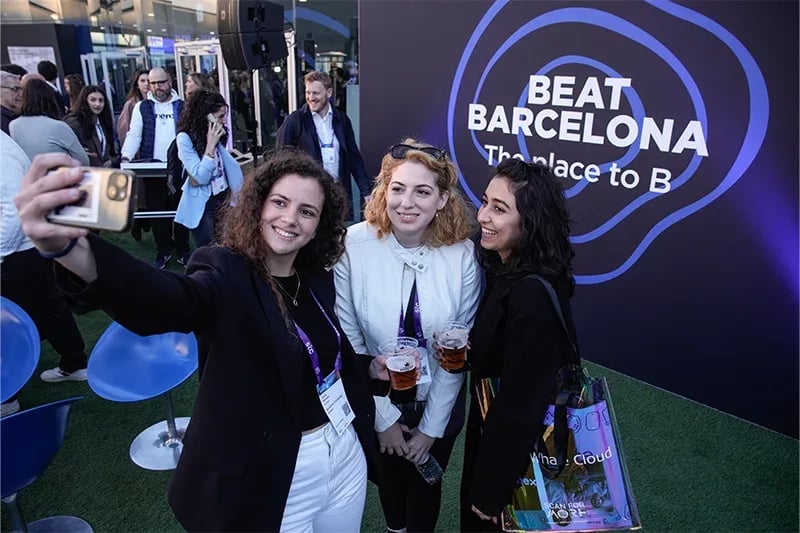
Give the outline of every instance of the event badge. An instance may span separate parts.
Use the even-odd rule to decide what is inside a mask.
[[[419,347],[417,349],[419,356],[420,367],[419,370],[419,376],[416,384],[423,384],[431,382],[431,375],[429,367],[428,353],[427,348]]]
[[[355,418],[355,416],[347,399],[342,380],[340,374],[334,370],[325,378],[321,384],[317,385],[317,389],[321,403],[331,423],[340,436]]]
[[[211,185],[212,195],[216,195],[223,192],[227,189],[227,184],[225,179],[221,176],[211,179]]]
[[[334,164],[335,160],[335,149],[332,142],[330,145],[324,145],[326,144],[321,145],[321,149],[322,161],[324,165],[330,165]]]

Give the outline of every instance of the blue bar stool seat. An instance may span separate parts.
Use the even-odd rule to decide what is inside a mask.
[[[5,402],[19,392],[30,378],[37,366],[40,354],[40,339],[38,331],[34,323],[28,314],[14,302],[4,297],[0,297],[0,402]]]
[[[2,448],[0,448],[0,484],[2,488],[2,500],[7,506],[13,531],[27,531],[31,533],[55,532],[92,533],[92,528],[87,522],[77,517],[69,516],[56,516],[45,518],[26,524],[18,505],[17,493],[35,481],[44,472],[54,459],[64,440],[71,405],[82,397],[74,397],[25,410],[8,416],[0,420],[0,431],[2,435]]]
[[[161,396],[165,399],[166,419],[147,428],[136,437],[130,446],[129,455],[135,464],[149,470],[171,470],[176,467],[182,448],[182,439],[189,422],[189,417],[174,418],[170,391],[187,380],[198,367],[197,342],[194,334],[174,332],[145,336],[136,335],[114,321],[106,330],[96,344],[89,359],[87,371],[89,387],[102,398],[117,402],[135,402]]]

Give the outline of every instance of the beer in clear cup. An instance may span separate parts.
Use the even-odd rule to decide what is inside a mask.
[[[438,351],[440,367],[449,372],[460,372],[464,370],[466,365],[466,357],[469,334],[469,328],[465,323],[454,321],[442,324],[435,329],[434,336]]]
[[[386,365],[389,374],[391,386],[394,390],[401,391],[410,389],[416,385],[419,373],[417,364],[418,354],[417,355],[418,341],[410,337],[397,337],[383,341],[379,346],[379,351],[386,359]]]

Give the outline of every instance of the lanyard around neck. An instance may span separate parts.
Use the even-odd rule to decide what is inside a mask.
[[[416,283],[416,279],[412,286],[411,294],[409,299],[409,303],[412,310],[413,318],[414,336],[417,340],[420,347],[426,348],[427,344],[422,329],[420,307]],[[401,305],[398,333],[398,336],[406,336],[405,317],[404,311]]]
[[[322,385],[323,378],[318,353],[309,337],[294,319],[293,322],[296,330],[308,353],[310,361],[312,365],[318,385]],[[311,295],[319,309],[333,330],[337,338],[337,354],[334,365],[334,372],[338,374],[342,367],[341,340],[341,335],[328,315],[323,308],[312,290],[308,289]]]

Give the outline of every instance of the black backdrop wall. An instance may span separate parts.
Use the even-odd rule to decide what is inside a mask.
[[[409,134],[446,148],[458,165],[466,193],[479,199],[498,157],[545,157],[563,176],[575,224],[573,230],[578,288],[573,302],[583,354],[587,358],[701,402],[796,437],[798,428],[798,10],[797,2],[635,2],[429,1],[386,0],[361,2],[361,143],[367,164],[375,171],[386,147]]]

